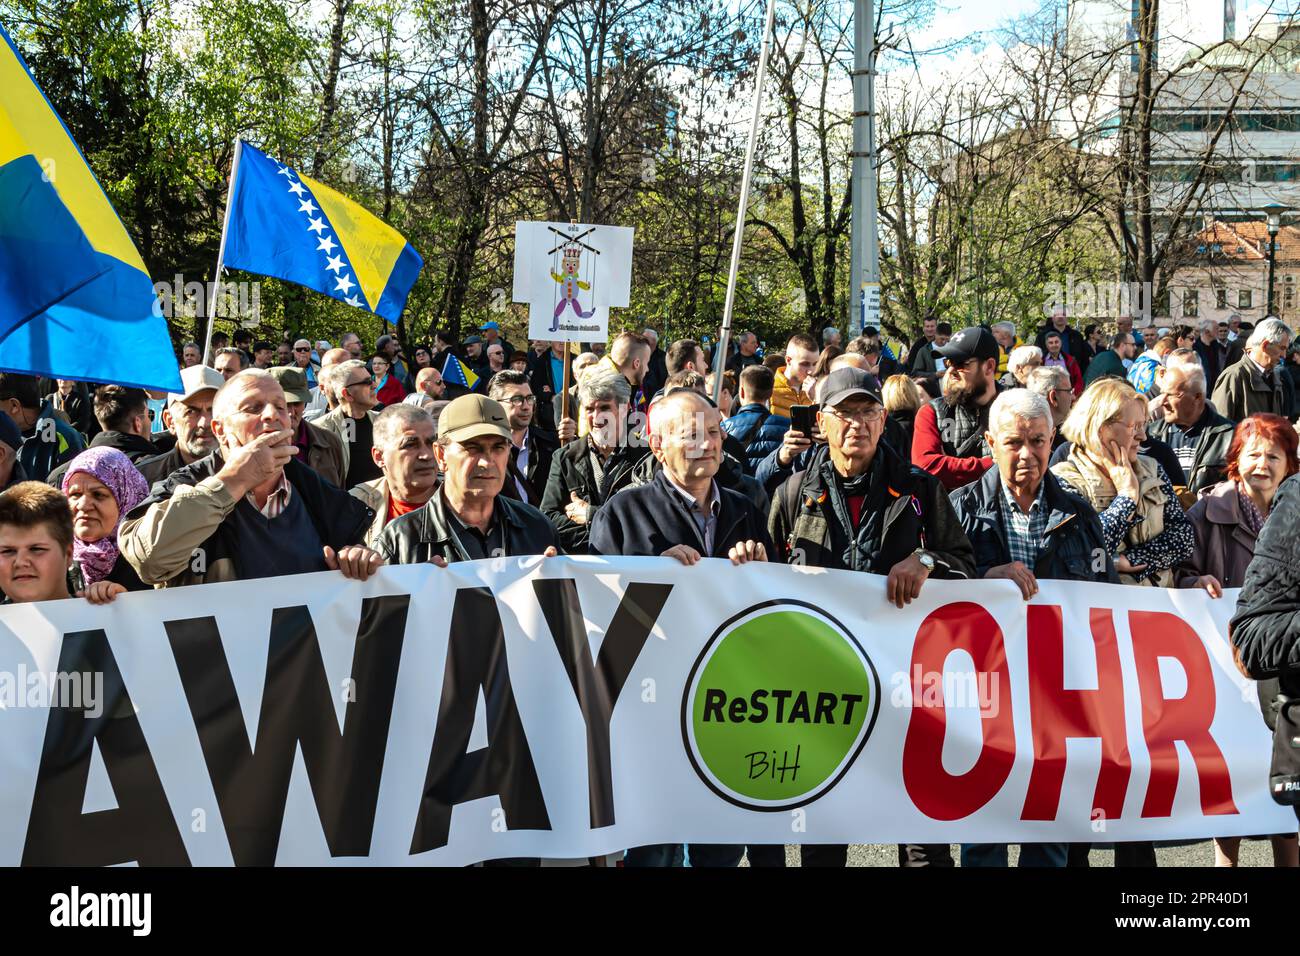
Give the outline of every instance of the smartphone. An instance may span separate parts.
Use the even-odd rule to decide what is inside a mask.
[[[815,426],[816,405],[793,405],[791,411],[792,429],[800,432],[807,437],[811,437]]]

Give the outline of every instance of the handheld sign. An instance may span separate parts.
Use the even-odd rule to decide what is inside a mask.
[[[581,224],[520,221],[516,223],[513,300],[529,304],[529,338],[553,341],[604,341],[608,336],[609,308],[629,305],[633,228]]]

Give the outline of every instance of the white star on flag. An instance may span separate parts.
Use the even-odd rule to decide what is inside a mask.
[[[293,193],[301,199],[306,190],[299,181],[292,181],[288,187],[289,191]]]
[[[279,165],[278,172],[279,175],[292,176],[292,171],[288,167],[283,165]]]
[[[309,213],[314,213],[319,208],[309,199],[305,199],[300,202],[299,211],[311,214]]]
[[[356,296],[350,296],[343,300],[347,304],[354,307],[364,307],[364,305]]]
[[[325,229],[326,225],[322,219],[312,217],[310,219],[309,230],[315,233],[319,234],[321,230]]]
[[[334,256],[330,255],[326,266],[327,270],[334,272],[337,274],[338,270],[344,267],[344,263],[341,256]]]
[[[318,251],[324,251],[331,254],[338,245],[328,236],[321,236],[318,241]]]
[[[336,278],[336,291],[340,291],[344,293],[349,293],[356,284],[345,274]]]

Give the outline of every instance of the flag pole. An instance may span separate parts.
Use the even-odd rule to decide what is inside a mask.
[[[207,321],[205,337],[201,354],[203,362],[207,362],[214,326],[216,304],[220,295],[222,274],[224,267],[224,258],[233,192],[235,185],[238,166],[242,150],[242,138],[236,138],[228,189],[227,201],[217,262],[207,306]]]
[[[750,190],[751,176],[762,109],[762,94],[767,64],[770,38],[773,31],[775,7],[775,0],[767,0],[764,30],[761,41],[760,57],[756,76],[753,113],[742,177],[741,188],[725,299],[723,320],[715,355],[715,382],[712,396],[715,403],[719,403],[731,334],[733,308]]]

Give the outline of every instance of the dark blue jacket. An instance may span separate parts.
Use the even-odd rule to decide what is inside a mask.
[[[596,555],[658,556],[674,546],[684,544],[694,548],[706,557],[725,557],[730,549],[739,541],[754,540],[762,543],[770,560],[775,554],[766,526],[766,519],[742,493],[718,486],[720,508],[712,551],[705,555],[697,526],[680,494],[671,486],[662,470],[648,484],[624,489],[611,497],[596,513],[591,525],[589,553]]]
[[[1032,570],[1036,577],[1045,580],[1069,580],[1120,583],[1106,548],[1100,520],[1091,506],[1081,498],[1065,490],[1050,470],[1045,476],[1044,504],[1049,512],[1046,531],[1047,543]],[[973,546],[977,576],[983,578],[991,568],[1010,563],[1011,557],[1002,515],[1002,481],[996,464],[978,480],[952,492],[950,498],[962,527]]]
[[[767,408],[760,403],[751,403],[742,407],[722,422],[722,427],[727,434],[737,439],[745,448],[744,470],[747,475],[754,476],[759,464],[770,454],[780,447],[784,435],[791,425],[791,421],[788,417],[770,414]]]

